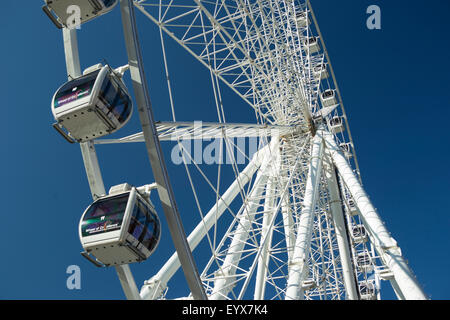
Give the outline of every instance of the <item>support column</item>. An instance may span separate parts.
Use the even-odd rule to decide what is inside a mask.
[[[258,173],[252,190],[246,200],[247,204],[238,219],[236,230],[234,232],[233,238],[224,261],[221,267],[217,272],[219,279],[215,280],[213,293],[210,297],[211,300],[223,300],[228,294],[231,291],[235,277],[236,270],[242,255],[242,251],[249,236],[249,230],[251,230],[255,215],[260,203],[260,198],[264,190],[268,177],[266,170],[269,164],[265,163]]]
[[[325,172],[326,174],[330,198],[330,207],[333,219],[341,263],[345,287],[347,295],[347,299],[352,300],[359,300],[358,291],[351,256],[350,244],[344,218],[344,213],[342,209],[342,204],[334,166],[329,156],[326,156],[327,164]]]
[[[272,220],[274,215],[276,214],[275,209],[276,188],[276,184],[272,175],[269,180],[266,186],[266,192],[264,209],[264,213],[261,231],[260,243],[263,247],[260,255],[258,259],[258,264],[256,278],[254,300],[263,300],[264,298],[265,288],[267,276],[267,268],[270,258],[270,253],[271,245],[272,241],[273,229],[269,229]]]
[[[120,0],[121,11],[124,35],[134,92],[146,147],[150,163],[155,181],[158,185],[158,193],[164,212],[169,230],[175,247],[179,256],[180,260],[187,283],[192,293],[193,298],[197,300],[206,300],[207,298],[197,268],[195,261],[190,250],[169,177],[166,166],[155,123],[148,87],[138,35],[133,0]]]
[[[284,231],[286,239],[287,253],[288,257],[288,261],[291,261],[293,252],[295,245],[294,222],[292,215],[292,211],[290,201],[289,189],[283,197],[281,205],[281,209],[283,220]]]
[[[395,279],[391,279],[390,282],[393,289],[396,295],[398,300],[405,300],[405,298],[402,293]]]
[[[288,258],[288,262],[290,262],[292,258],[292,254],[294,249],[295,244],[294,221],[292,214],[292,210],[290,200],[290,190],[289,186],[290,182],[288,178],[286,178],[290,173],[286,167],[284,162],[283,155],[283,151],[284,145],[281,145],[280,151],[278,168],[279,172],[278,176],[280,177],[282,187],[286,186],[286,191],[283,196],[281,200],[281,211],[282,215],[284,232],[285,236],[286,246]]]
[[[116,271],[120,281],[126,297],[129,300],[140,300],[141,298],[139,294],[139,292],[132,274],[128,264],[124,264],[126,265],[121,265],[115,266]]]
[[[93,199],[96,200],[102,196],[106,195],[106,193],[100,169],[96,151],[94,144],[91,140],[86,142],[80,143],[80,147],[88,181]]]
[[[81,152],[92,196],[94,200],[106,194],[96,152],[95,147],[92,141],[80,143]],[[68,79],[71,80],[82,76],[78,48],[77,33],[76,29],[62,28],[66,66]]]
[[[294,250],[288,277],[286,296],[285,300],[298,300],[304,298],[302,284],[307,275],[308,267],[307,262],[310,250],[313,222],[314,222],[315,210],[322,169],[323,147],[323,139],[317,133],[313,140],[311,157],[306,185],[304,201],[297,232],[297,236]]]
[[[376,211],[370,200],[353,171],[342,152],[336,143],[333,136],[328,132],[324,131],[318,134],[323,136],[334,163],[338,170],[344,182],[351,194],[361,214],[362,221],[374,240],[373,244],[385,264],[393,273],[402,295],[409,300],[420,300],[427,299],[423,291],[403,257],[401,251],[396,242],[390,235],[383,222]]]
[[[102,196],[106,195],[104,184],[94,144],[91,140],[86,142],[80,143],[80,147],[85,168],[90,189],[93,200],[95,200]],[[81,68],[80,64],[76,29],[63,28],[62,32],[63,36],[66,65],[68,79],[71,80],[81,76]],[[127,299],[139,299],[139,294],[134,280],[128,265],[123,265],[115,268]]]
[[[68,79],[71,80],[81,76],[81,69],[79,55],[77,36],[77,31],[74,29],[63,28],[62,31],[64,46],[65,57]]]

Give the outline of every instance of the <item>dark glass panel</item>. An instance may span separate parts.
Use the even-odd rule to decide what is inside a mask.
[[[129,197],[129,193],[124,194],[116,197],[99,200],[92,204],[85,215],[81,226],[82,230],[82,236],[86,236],[95,235],[120,229],[122,224],[123,219]]]
[[[62,106],[73,101],[83,98],[91,94],[96,79],[100,70],[96,71],[71,81],[62,86],[57,93],[54,100],[54,107],[57,108]]]

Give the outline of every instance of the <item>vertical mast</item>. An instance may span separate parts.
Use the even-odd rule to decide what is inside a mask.
[[[89,141],[80,143],[81,152],[93,200],[95,200],[106,194],[98,160],[94,144],[92,141]],[[81,76],[81,66],[79,56],[77,36],[76,29],[62,28],[66,65],[68,79],[70,80]],[[130,269],[128,265],[123,265],[115,267],[125,294],[128,300],[133,300],[140,299],[139,293]]]

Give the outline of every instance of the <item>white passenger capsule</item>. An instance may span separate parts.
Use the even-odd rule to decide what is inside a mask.
[[[82,142],[110,134],[116,131],[126,124],[131,117],[132,113],[132,101],[127,89],[120,76],[108,66],[103,66],[99,65],[95,68],[92,68],[82,76],[70,81],[59,88],[53,97],[52,106],[52,112],[54,117],[57,122],[52,126],[70,142]]]
[[[328,122],[331,132],[336,134],[337,133],[343,132],[345,130],[344,125],[344,118],[340,116],[336,116],[332,118]]]
[[[353,153],[353,145],[350,141],[349,143],[342,143],[339,145],[344,154],[347,159],[349,159],[353,156],[352,151]]]
[[[327,79],[329,76],[329,74],[327,68],[327,64],[325,63],[321,63],[313,68],[313,72],[315,77],[320,79],[321,80]]]
[[[347,201],[347,210],[350,215],[353,216],[357,215],[359,212],[357,207],[353,199],[352,198],[348,198]]]
[[[311,20],[307,18],[309,17],[305,11],[301,11],[296,14],[296,20],[299,28],[303,28],[310,24],[311,24]]]
[[[100,198],[90,205],[83,214],[79,224],[79,237],[84,250],[82,255],[97,266],[102,267],[112,266],[144,261],[155,251],[160,239],[161,227],[159,218],[150,200],[143,197],[136,189],[126,184],[127,188],[120,192]]]
[[[360,282],[359,287],[361,300],[375,300],[377,299],[376,290],[374,282],[370,280],[368,280]]]
[[[367,232],[364,226],[365,225],[360,224],[358,225],[353,226],[352,231],[352,237],[355,242],[358,243],[366,242],[368,237]]]
[[[76,0],[78,1],[70,0],[45,0],[45,4],[42,8],[43,10],[54,24],[60,29],[66,27],[76,26],[77,23],[82,24],[111,11],[117,4],[119,0]],[[78,17],[80,21],[77,21]]]
[[[320,51],[319,39],[316,37],[313,36],[308,38],[305,41],[305,45],[308,49],[309,47],[309,53],[311,54],[316,53]],[[306,48],[305,50],[307,50]]]
[[[373,269],[372,260],[370,255],[367,251],[363,251],[359,253],[358,253],[356,258],[356,262],[358,269],[359,269],[363,272],[371,272]]]
[[[338,104],[336,93],[336,90],[335,90],[328,89],[323,92],[322,92],[320,96],[323,107],[328,107],[333,106]]]

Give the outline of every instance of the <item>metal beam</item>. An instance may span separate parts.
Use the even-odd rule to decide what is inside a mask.
[[[306,185],[305,194],[299,224],[297,230],[297,236],[292,259],[290,265],[285,300],[296,300],[303,299],[303,290],[302,285],[307,275],[308,267],[307,263],[310,251],[312,231],[319,185],[321,177],[323,152],[323,139],[317,133],[313,140],[311,157]]]
[[[338,246],[344,281],[344,285],[347,293],[347,299],[352,300],[358,300],[359,297],[355,274],[351,257],[351,251],[347,229],[345,223],[344,213],[342,207],[342,201],[340,197],[340,191],[339,189],[334,165],[329,155],[326,155],[326,167],[325,172],[327,180],[330,199],[330,207],[335,228],[336,237]]]
[[[365,191],[362,187],[359,180],[348,163],[344,155],[336,143],[332,134],[326,131],[323,131],[318,134],[322,135],[326,143],[326,147],[330,152],[334,163],[353,198],[360,212],[362,220],[366,228],[373,238],[375,243],[373,244],[384,263],[394,275],[396,283],[397,283],[402,295],[409,300],[420,300],[427,299],[426,296],[403,257],[400,249],[396,241],[392,238]]]
[[[392,280],[389,280],[394,291],[396,295],[398,300],[405,300],[405,298],[400,289],[395,279],[390,279]]]
[[[65,57],[67,74],[69,80],[71,80],[81,76],[81,68],[80,63],[78,46],[77,35],[76,29],[63,28],[62,31],[64,46]]]
[[[123,289],[126,297],[129,300],[141,300],[138,289],[128,264],[124,264],[126,265],[119,265],[115,267],[117,273]]]
[[[289,191],[283,197],[281,205],[281,209],[283,220],[284,231],[286,239],[287,253],[288,257],[288,261],[291,261],[293,252],[295,245],[295,239],[294,220],[292,214]]]
[[[94,144],[91,140],[86,142],[80,143],[80,147],[88,181],[93,200],[95,200],[106,194],[103,180]],[[67,73],[69,81],[81,76],[81,68],[80,64],[76,29],[63,28],[62,30]],[[139,297],[137,288],[131,272],[128,265],[123,265],[115,268],[127,299],[138,299]]]
[[[172,238],[175,247],[179,256],[186,280],[195,300],[206,300],[207,298],[194,260],[188,244],[169,178],[155,124],[153,112],[149,94],[148,86],[144,69],[142,55],[139,41],[134,8],[132,0],[120,0],[122,18],[124,34],[133,86],[146,146],[150,162],[155,180],[158,185],[158,192]]]
[[[93,199],[96,200],[97,198],[106,194],[100,169],[94,144],[91,141],[80,143],[81,151],[86,172]],[[77,78],[81,76],[81,69],[79,55],[77,36],[77,29],[62,28],[66,66],[67,74],[69,80]]]
[[[260,248],[261,252],[257,260],[258,264],[257,268],[255,288],[254,296],[254,300],[264,300],[267,277],[268,267],[270,260],[270,251],[272,242],[273,232],[272,220],[277,213],[278,208],[275,204],[277,197],[277,182],[276,177],[278,177],[281,163],[281,156],[279,144],[280,142],[279,136],[273,137],[277,142],[277,146],[271,150],[274,158],[272,162],[273,164],[270,168],[270,176],[266,187],[263,219],[262,223],[260,241]]]
[[[267,277],[267,269],[270,257],[270,250],[272,241],[273,231],[271,224],[273,217],[275,214],[276,183],[274,177],[270,177],[266,186],[265,202],[264,207],[264,214],[262,224],[260,241],[261,253],[258,258],[258,263],[255,286],[254,300],[263,300],[264,298],[265,289]]]
[[[223,300],[231,290],[236,277],[236,270],[242,255],[244,247],[249,236],[250,236],[249,232],[252,228],[252,224],[255,218],[256,211],[260,205],[260,198],[264,190],[264,188],[268,179],[267,171],[270,166],[270,161],[265,161],[258,173],[254,183],[252,191],[246,200],[246,206],[238,218],[236,230],[233,231],[233,237],[224,261],[221,267],[217,272],[218,278],[215,280],[213,292],[210,297],[211,300]]]
[[[204,217],[203,219],[191,233],[188,237],[188,242],[192,252],[226,210],[247,183],[249,183],[252,177],[261,166],[263,162],[268,156],[268,145],[256,153],[250,162],[243,171],[239,174],[237,178]],[[141,297],[144,299],[154,299],[158,298],[163,294],[168,282],[180,267],[180,261],[177,253],[175,252],[164,265],[156,275],[147,281],[141,290]]]
[[[285,136],[296,133],[301,133],[301,129],[294,126],[261,125],[255,124],[229,123],[214,123],[198,121],[199,122],[158,122],[155,124],[158,135],[160,141],[171,141],[205,139],[242,138],[269,137],[272,136]],[[95,144],[132,143],[145,141],[142,131],[128,136],[116,139],[102,139],[94,140]]]
[[[106,193],[101,173],[96,151],[93,141],[88,141],[80,143],[81,152],[90,188],[93,199],[95,200],[104,195],[106,195]]]
[[[268,152],[263,162],[254,182],[252,191],[245,201],[245,208],[237,219],[236,228],[233,232],[233,236],[224,261],[217,273],[218,276],[214,282],[214,288],[210,298],[213,300],[223,300],[233,288],[233,284],[236,278],[236,270],[239,264],[246,242],[250,235],[249,230],[252,230],[252,224],[255,219],[256,213],[260,204],[260,199],[270,175],[273,170],[272,165],[275,160],[273,152],[279,148],[279,139],[272,139]]]

